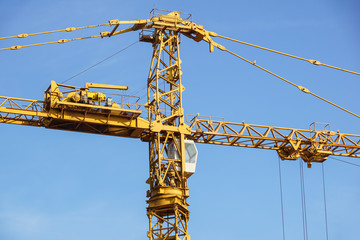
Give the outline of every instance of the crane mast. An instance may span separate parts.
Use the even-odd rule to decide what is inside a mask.
[[[181,80],[181,63],[179,49],[180,40],[179,33],[173,30],[159,29],[155,29],[153,43],[153,52],[147,85],[148,87],[148,101],[146,105],[148,109],[148,116],[150,127],[150,133],[145,137],[149,142],[149,177],[146,182],[150,185],[150,189],[147,193],[148,201],[147,213],[149,220],[149,226],[148,237],[151,239],[189,239],[188,228],[189,213],[187,201],[188,194],[187,181],[185,174],[185,134],[184,115],[182,105],[182,94],[183,88]],[[174,159],[168,152],[168,148],[171,143],[175,144],[180,159]]]
[[[301,158],[311,166],[311,162],[324,162],[329,155],[353,157],[360,157],[360,135],[339,133],[328,130],[306,130],[239,123],[233,123],[211,118],[205,119],[197,115],[189,121],[190,125],[186,125],[182,100],[183,91],[180,52],[180,33],[196,41],[208,42],[211,52],[215,47],[224,51],[224,47],[214,42],[211,38],[215,33],[205,31],[202,26],[192,23],[190,13],[184,20],[178,12],[171,12],[165,15],[152,13],[152,19],[128,21],[111,20],[109,25],[116,27],[110,32],[102,32],[100,37],[109,37],[126,32],[140,30],[140,41],[152,43],[153,51],[147,82],[147,101],[142,111],[137,104],[135,105],[113,102],[101,92],[92,92],[88,88],[99,88],[117,90],[127,90],[125,86],[88,83],[83,88],[61,84],[51,81],[49,88],[45,90],[44,101],[0,96],[0,123],[7,123],[114,136],[136,138],[148,143],[149,153],[149,176],[146,182],[149,186],[147,193],[147,213],[149,224],[147,235],[150,240],[190,240],[188,229],[189,213],[187,199],[189,197],[188,180],[192,173],[186,170],[186,141],[192,140],[197,143],[201,143],[275,150],[282,160],[294,160]],[[116,31],[120,24],[134,24],[132,28]],[[62,88],[67,92],[67,97],[63,95]],[[21,49],[20,45],[9,49]]]

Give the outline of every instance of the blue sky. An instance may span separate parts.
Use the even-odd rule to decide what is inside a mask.
[[[135,139],[126,139],[2,124],[0,128],[1,163],[0,172],[0,240],[85,239],[129,239],[134,240],[146,238],[147,224],[145,194],[147,189],[148,161],[147,144]],[[78,0],[66,1],[2,0],[0,4],[0,35],[5,36],[105,23],[112,19],[128,20],[148,18],[152,7],[192,13],[194,21],[209,30],[226,36],[360,72],[360,57],[359,2],[354,0],[254,1],[144,1]],[[223,117],[228,121],[307,129],[312,122],[330,123],[331,129],[346,133],[360,134],[360,120],[321,101],[316,99],[232,56],[220,51],[209,53],[207,43],[197,43],[183,37],[180,51],[183,62],[184,103],[185,113]],[[272,151],[208,145],[197,145],[199,152],[197,171],[189,180],[190,192],[190,233],[193,239],[282,239],[281,216],[277,154]],[[44,91],[52,80],[61,82],[138,40],[137,32],[108,39],[96,39],[1,52],[0,95],[42,100]],[[235,52],[331,101],[360,114],[358,102],[360,77],[307,63],[218,39],[214,39]],[[358,224],[360,220],[360,168],[330,159],[324,163],[327,200],[329,239],[358,239],[360,235]],[[91,70],[71,80],[69,84],[81,86],[86,82],[129,85],[129,92],[144,96],[147,76],[152,53],[151,44],[138,43],[130,48]],[[285,229],[287,239],[303,239],[299,171],[299,162],[282,162]],[[315,163],[312,169],[304,169],[309,239],[325,239],[325,228],[321,165]],[[0,48],[97,34],[101,31],[109,31],[105,28],[0,41]],[[359,163],[359,159],[341,158],[350,162]]]

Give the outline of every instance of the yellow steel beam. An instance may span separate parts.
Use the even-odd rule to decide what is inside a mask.
[[[11,117],[6,117],[0,116],[0,123],[4,123],[20,125],[31,126],[44,127],[43,123],[40,121],[28,120],[22,119],[24,120],[9,118]]]
[[[143,132],[148,130],[150,125],[146,119],[139,117],[141,111],[117,108],[102,107],[102,110],[106,110],[109,112],[99,112],[98,109],[102,106],[80,104],[66,103],[71,107],[76,107],[74,108],[51,108],[47,111],[43,106],[44,102],[35,100],[16,98],[4,97],[0,97],[1,102],[0,103],[0,123],[6,123],[33,126],[41,126],[45,127],[72,131],[85,132],[125,137],[140,138]],[[79,105],[86,105],[85,110],[79,112]]]
[[[202,143],[253,148],[276,150],[282,159],[290,160],[294,160],[300,157],[307,161],[322,162],[330,155],[352,157],[360,157],[360,135],[352,134],[347,134],[325,130],[321,131],[286,128],[240,123],[227,122],[223,121],[207,119],[201,119],[196,117],[191,120],[191,137],[195,142]]]
[[[128,87],[127,86],[111,85],[107,84],[91,83],[85,83],[85,88],[98,88],[107,89],[124,90],[128,90]]]

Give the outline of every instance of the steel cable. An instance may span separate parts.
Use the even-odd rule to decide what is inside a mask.
[[[278,161],[279,175],[279,179],[280,185],[279,183],[280,188],[280,192],[281,206],[282,222],[282,228],[283,240],[285,240],[285,227],[284,214],[283,199],[282,182],[281,168],[280,157],[278,157]]]
[[[302,208],[303,227],[304,240],[308,240],[307,219],[306,210],[306,199],[305,192],[304,179],[303,166],[302,161],[299,161],[300,173],[301,192]]]
[[[124,51],[130,47],[134,45],[140,41],[136,41],[134,42],[133,43],[118,51],[106,58],[89,67],[86,69],[63,81],[62,84],[63,84],[78,76],[95,67],[109,59],[120,53]]]
[[[315,65],[319,65],[331,68],[342,71],[357,75],[360,75],[360,73],[337,67],[326,64],[321,63],[320,61],[309,59],[304,58],[289,54],[274,50],[256,45],[242,41],[241,41],[223,36],[219,35],[215,33],[210,34],[215,37],[219,37],[225,39],[239,43],[257,48],[275,53],[293,58],[304,61],[306,61]]]
[[[0,40],[15,38],[25,38],[29,36],[32,36],[45,34],[61,32],[71,32],[76,30],[89,28],[105,26],[109,25],[109,23],[105,24],[94,25],[81,27],[70,27],[65,29],[49,31],[36,33],[26,34],[21,34],[14,36],[4,37],[0,37]]]
[[[345,163],[355,166],[360,167],[360,165],[353,163],[349,162],[339,159],[335,158],[331,156],[329,156],[329,158],[339,161]]]
[[[324,164],[322,162],[322,170],[323,186],[323,191],[324,207],[325,222],[326,234],[326,240],[328,240],[328,223],[327,210],[326,197],[325,180],[324,168]]]
[[[60,43],[64,43],[72,41],[87,39],[95,38],[100,37],[102,36],[100,35],[93,35],[95,36],[90,36],[78,38],[68,39],[60,39],[56,41],[40,43],[35,44],[23,45],[24,46],[16,45],[11,47],[5,48],[0,49],[0,51],[5,50],[17,50],[25,47],[29,47],[45,45],[49,44]]]
[[[360,118],[360,116],[338,105],[318,95],[313,93],[309,90],[306,88],[296,84],[274,73],[256,64],[256,61],[252,62],[249,60],[231,51],[223,47],[221,50],[225,51],[241,59],[270,74],[292,85],[296,87],[303,92],[314,96],[342,110],[356,117]]]

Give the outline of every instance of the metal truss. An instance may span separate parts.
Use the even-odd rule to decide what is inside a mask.
[[[43,106],[43,101],[34,100],[17,98],[13,98],[0,96],[0,123],[7,123],[23,125],[36,126],[44,126],[43,121],[43,117],[45,117]]]
[[[148,204],[147,213],[149,220],[149,227],[148,236],[150,240],[159,239],[190,239],[188,232],[188,225],[189,213],[186,200],[188,196],[187,181],[184,170],[185,168],[185,146],[184,142],[185,136],[181,131],[181,127],[185,127],[182,105],[182,92],[184,89],[181,83],[181,72],[179,48],[180,40],[178,32],[169,30],[156,29],[155,36],[153,43],[153,55],[148,80],[148,101],[147,105],[149,114],[150,129],[149,144],[149,172],[150,176],[147,182],[150,186],[147,196],[149,197]],[[168,152],[168,146],[175,143],[179,158],[177,159]]]
[[[107,135],[136,138],[140,138],[144,131],[148,129],[149,124],[147,120],[139,117],[141,111],[128,109],[116,108],[108,108],[78,103],[63,102],[59,99],[55,102],[50,102],[55,99],[48,98],[44,101],[7,97],[0,97],[0,123],[4,123],[44,127],[48,128],[73,131]]]
[[[300,157],[307,162],[323,162],[329,155],[353,157],[360,157],[359,151],[360,149],[360,135],[350,134],[345,134],[328,130],[307,130],[267,126],[242,123],[235,123],[218,120],[206,119],[195,116],[191,121],[191,128],[192,132],[191,137],[195,142],[222,145],[276,150],[283,160],[295,160]]]

